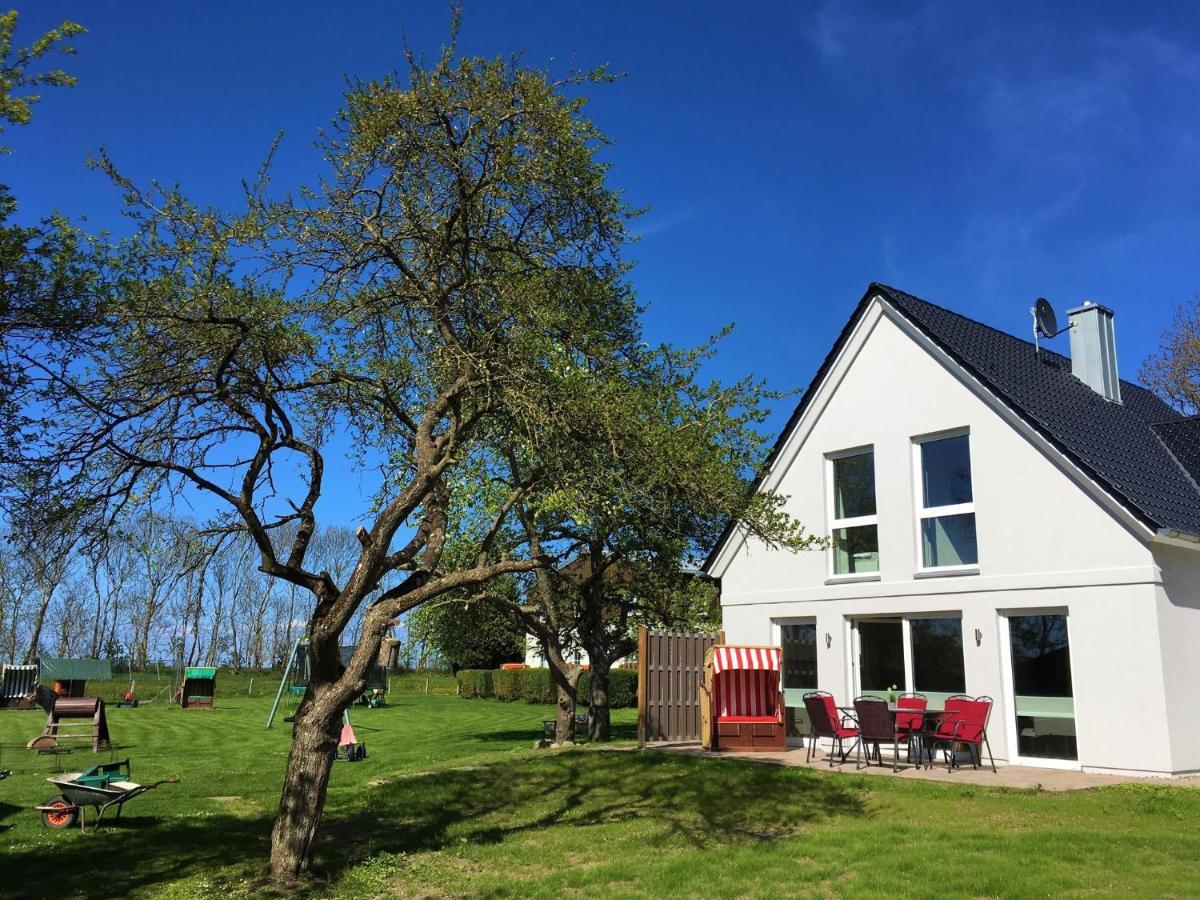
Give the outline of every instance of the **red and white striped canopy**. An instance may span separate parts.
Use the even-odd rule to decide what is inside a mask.
[[[724,646],[716,646],[714,650],[713,663],[714,674],[732,670],[757,670],[780,671],[780,648]]]

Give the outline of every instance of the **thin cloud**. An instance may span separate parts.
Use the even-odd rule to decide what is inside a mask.
[[[693,207],[689,207],[661,214],[647,213],[645,217],[634,230],[641,238],[653,237],[670,231],[687,224],[699,217],[702,210]]]
[[[888,17],[851,0],[830,0],[817,8],[811,23],[804,31],[805,36],[820,58],[826,62],[836,61],[845,55],[861,52],[864,47],[874,47],[884,43],[902,49],[912,43],[921,21],[927,13],[928,7],[918,8],[914,14],[907,17]]]

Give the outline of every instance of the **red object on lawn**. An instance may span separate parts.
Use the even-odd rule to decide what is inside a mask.
[[[701,686],[702,736],[704,745],[713,749],[769,750],[786,750],[786,731],[784,723],[784,705],[780,687],[781,650],[777,647],[714,645],[706,652],[705,681]]]

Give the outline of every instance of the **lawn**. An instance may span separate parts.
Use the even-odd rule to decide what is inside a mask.
[[[1197,896],[1200,889],[1195,860],[1200,857],[1200,790],[1138,784],[1065,794],[920,783],[791,769],[761,764],[583,747],[562,751],[532,750],[544,708],[439,695],[434,684],[430,694],[394,692],[390,707],[354,713],[371,755],[362,763],[336,765],[312,896],[485,896],[489,897],[632,896],[1039,896],[1069,894]],[[0,786],[0,896],[257,896],[270,892],[262,879],[269,830],[287,748],[287,727],[263,728],[271,693],[229,679],[214,711],[183,711],[158,703],[134,710],[110,709],[110,729],[133,761],[134,779],[151,780],[179,775],[184,781],[133,800],[119,826],[91,834],[45,831],[32,807],[54,792],[44,780],[56,764],[75,771],[93,760],[81,750],[57,760],[16,748],[39,731],[44,716],[33,712],[0,711],[0,767],[15,770]],[[616,713],[621,748],[628,748],[634,714],[626,709]]]

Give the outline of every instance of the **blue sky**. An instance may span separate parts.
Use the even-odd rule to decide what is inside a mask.
[[[631,204],[652,206],[641,222],[634,277],[652,338],[693,344],[732,320],[737,326],[711,370],[726,379],[754,373],[780,389],[805,386],[870,280],[884,281],[1019,335],[1028,334],[1031,300],[1046,295],[1061,312],[1087,298],[1115,308],[1121,373],[1132,379],[1178,305],[1200,290],[1200,18],[1191,4],[955,3],[489,3],[467,0],[461,50],[493,56],[524,48],[528,62],[557,69],[606,63],[627,77],[594,93],[589,112],[616,142],[606,155]],[[12,185],[28,217],[56,208],[98,227],[120,228],[118,193],[82,161],[102,144],[130,177],[176,182],[204,203],[234,203],[280,129],[286,134],[274,178],[284,186],[311,179],[319,169],[311,138],[338,108],[346,75],[378,76],[399,64],[402,39],[431,54],[445,37],[447,10],[442,2],[286,2],[286,3],[38,2],[21,10],[25,41],[65,17],[89,27],[69,65],[81,81],[75,89],[47,93],[30,127],[9,132],[13,155],[0,160],[0,180]],[[792,403],[784,402],[770,424],[781,427]],[[347,511],[360,482],[346,478]]]

